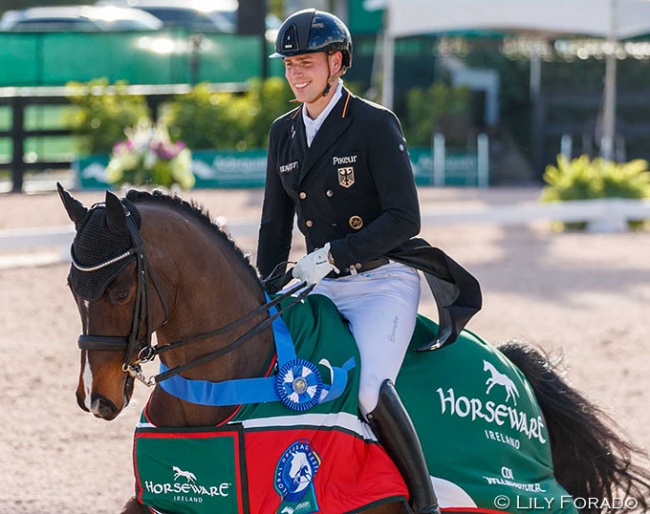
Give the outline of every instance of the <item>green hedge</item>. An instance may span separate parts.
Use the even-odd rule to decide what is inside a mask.
[[[161,117],[168,128],[173,141],[182,140],[191,150],[212,149],[232,149],[243,150],[266,147],[269,128],[272,121],[297,105],[290,102],[294,96],[283,78],[270,78],[264,81],[256,80],[250,82],[250,87],[244,93],[228,93],[211,91],[208,84],[199,84],[188,94],[179,96],[162,108]],[[101,79],[84,84],[71,83],[75,93],[69,98],[75,108],[69,110],[65,121],[78,137],[78,152],[83,155],[108,153],[116,142],[124,139],[124,128],[136,125],[141,118],[151,116],[144,97],[127,95],[124,90],[126,82],[115,83],[116,94],[108,94],[108,80]],[[426,90],[414,89],[409,93],[409,114],[403,122],[405,134],[411,146],[430,146],[434,131],[443,131],[451,143],[462,141],[468,127],[468,110],[470,106],[470,91],[466,88],[453,88],[440,83],[436,83]],[[345,84],[354,91],[354,85]]]
[[[66,110],[64,116],[64,122],[67,127],[71,128],[77,137],[76,144],[76,151],[83,155],[109,153],[115,143],[125,138],[124,128],[137,125],[141,118],[151,116],[144,96],[126,94],[127,82],[118,82],[114,84],[115,94],[109,94],[107,90],[110,84],[107,79],[100,79],[86,83],[71,82],[66,85],[73,89],[73,94],[68,96],[74,108]]]
[[[163,107],[161,118],[169,129],[173,141],[183,140],[190,149],[237,149],[242,150],[265,147],[270,124],[276,118],[293,107],[290,101],[293,95],[283,79],[273,78],[263,81],[253,81],[245,93],[211,92],[207,84],[197,85],[190,94],[177,96],[174,101]],[[64,121],[65,125],[73,130],[78,139],[77,150],[82,155],[109,153],[115,143],[125,138],[124,131],[127,127],[135,126],[142,117],[150,118],[151,114],[143,96],[129,96],[124,90],[126,82],[115,83],[116,94],[107,93],[108,80],[102,79],[86,84],[74,83],[67,84],[75,90],[69,98],[74,107],[67,111]]]
[[[258,80],[252,82],[248,92],[239,94],[211,92],[205,84],[196,86],[190,94],[177,97],[174,103],[167,106],[164,116],[165,121],[169,128],[172,138],[183,140],[191,149],[236,149],[241,151],[249,149],[266,147],[269,128],[273,120],[292,108],[290,101],[293,95],[283,79],[271,78],[263,82]]]

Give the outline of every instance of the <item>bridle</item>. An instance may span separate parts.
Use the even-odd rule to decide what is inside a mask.
[[[137,281],[134,314],[130,334],[126,336],[106,336],[87,334],[80,335],[78,339],[78,347],[83,350],[110,351],[125,351],[125,357],[122,369],[134,378],[141,369],[138,363],[144,362],[143,358],[151,348],[151,337],[153,332],[151,324],[151,296],[149,292],[149,278],[153,284],[164,310],[164,319],[167,320],[168,314],[168,306],[161,292],[159,282],[155,275],[149,267],[144,250],[144,245],[136,224],[129,210],[125,207],[127,226],[133,246],[125,252],[113,258],[94,266],[81,266],[72,255],[72,265],[81,272],[93,272],[107,267],[135,255],[137,264]],[[143,337],[140,336],[141,332],[140,328],[144,323],[145,329]],[[131,364],[133,357],[137,354],[136,364]]]
[[[298,303],[312,290],[314,286],[305,287],[304,282],[293,287],[234,321],[218,329],[173,342],[162,346],[152,344],[151,297],[149,283],[153,284],[164,311],[164,324],[168,319],[168,305],[161,291],[160,283],[150,266],[145,252],[144,245],[135,221],[128,208],[124,206],[129,234],[133,246],[125,252],[95,266],[82,266],[72,257],[72,265],[81,272],[90,272],[99,270],[135,255],[137,264],[137,284],[133,319],[130,334],[126,336],[108,336],[85,334],[79,335],[78,344],[80,349],[90,351],[125,351],[125,357],[122,369],[132,381],[135,377],[149,387],[164,380],[229,353],[272,325],[273,321],[289,308]],[[268,311],[299,290],[302,290],[282,308],[263,319],[241,336],[225,346],[185,364],[177,366],[157,375],[147,378],[143,374],[141,365],[154,360],[157,355],[196,342],[229,332],[244,323]],[[142,325],[146,328],[140,337]]]

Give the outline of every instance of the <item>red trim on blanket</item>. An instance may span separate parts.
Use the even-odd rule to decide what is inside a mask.
[[[226,418],[215,426],[220,427],[226,425],[231,419],[235,417],[242,408],[242,405],[238,405],[231,415]]]
[[[138,502],[142,505],[143,488],[139,486],[141,485],[141,481],[138,473],[138,469],[136,463],[136,454],[135,433],[134,437],[132,453],[132,460],[134,471],[136,485],[135,489],[139,492],[137,496]],[[149,507],[146,508],[150,510]]]

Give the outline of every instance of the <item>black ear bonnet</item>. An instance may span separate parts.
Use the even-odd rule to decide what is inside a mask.
[[[111,232],[107,220],[106,208],[104,203],[94,204],[87,213],[81,224],[73,241],[71,252],[74,263],[84,268],[92,268],[103,264],[127,252],[134,247],[129,230],[119,233]],[[136,260],[138,254],[132,254],[113,263],[91,271],[83,271],[72,265],[69,277],[70,286],[75,294],[86,300],[96,300],[102,296],[108,284],[130,263]],[[123,198],[122,203],[128,211],[139,229],[141,225],[141,217],[139,212],[132,203]]]

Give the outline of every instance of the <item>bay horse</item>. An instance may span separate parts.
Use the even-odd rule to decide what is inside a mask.
[[[107,191],[104,203],[87,208],[58,185],[59,194],[76,231],[68,282],[80,314],[83,332],[79,339],[81,367],[76,396],[79,407],[101,419],[112,420],[129,404],[136,378],[153,386],[147,409],[148,420],[159,427],[220,427],[232,417],[237,405],[211,406],[185,401],[167,393],[159,384],[143,376],[140,365],[158,355],[166,368],[179,370],[185,378],[217,383],[234,379],[261,377],[269,372],[268,362],[274,352],[274,339],[265,305],[267,301],[261,280],[242,252],[199,206],[157,191],[152,193],[130,190],[123,200]],[[582,513],[618,512],[613,500],[618,494],[633,498],[644,512],[649,506],[650,473],[632,461],[642,451],[622,437],[605,414],[565,382],[547,358],[527,344],[514,341],[500,347],[501,352],[521,370],[530,383],[548,425],[555,478],[574,498],[599,499],[597,507],[586,501]],[[411,511],[404,501],[395,501],[360,509],[371,514],[399,514]],[[152,512],[134,497],[128,500],[121,513],[132,514]],[[153,332],[158,340],[156,348],[150,343]]]

